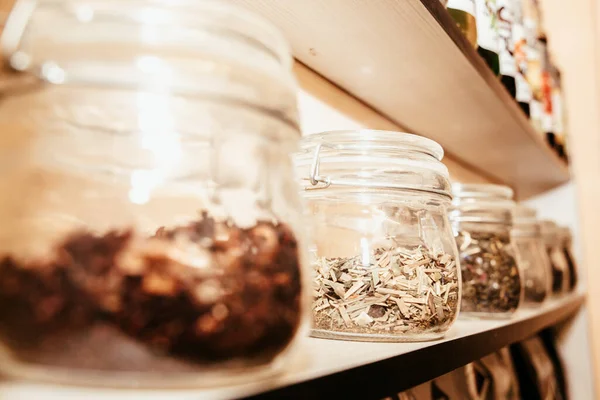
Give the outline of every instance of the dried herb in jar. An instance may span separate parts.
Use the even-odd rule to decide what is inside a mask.
[[[160,229],[154,237],[144,237],[129,231],[121,233],[113,232],[100,236],[84,232],[76,232],[57,245],[54,258],[40,263],[22,263],[8,256],[0,261],[0,335],[23,361],[59,363],[65,366],[116,370],[194,369],[194,365],[232,359],[268,361],[284,349],[294,336],[300,323],[301,293],[300,269],[296,239],[285,223],[259,222],[252,228],[242,229],[227,221],[216,221],[205,213],[199,221],[172,229]],[[138,357],[124,357],[124,353]]]
[[[516,310],[520,302],[522,287],[518,268],[508,234],[499,233],[459,231],[456,241],[459,248],[462,277],[462,294],[461,311],[465,312],[486,313],[508,313]]]
[[[315,300],[313,304],[314,328],[329,331],[360,333],[407,334],[434,331],[438,327],[443,327],[452,322],[457,311],[458,295],[458,276],[453,257],[448,254],[433,255],[421,247],[414,249],[392,249],[378,248],[372,254],[360,255],[349,258],[320,258],[314,265],[315,273]]]

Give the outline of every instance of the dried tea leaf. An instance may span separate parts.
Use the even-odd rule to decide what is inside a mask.
[[[361,312],[359,316],[356,318],[354,320],[355,323],[360,326],[367,326],[373,322],[373,320],[367,313],[363,312]]]
[[[315,279],[316,295],[321,297],[323,301],[316,301],[313,310],[315,318],[315,326],[320,329],[333,330],[361,333],[391,332],[418,332],[441,328],[452,321],[458,302],[458,281],[456,271],[449,267],[454,261],[451,255],[439,254],[433,255],[425,248],[420,246],[412,249],[387,249],[381,248],[374,250],[369,264],[365,266],[361,253],[351,258],[320,259],[315,265],[316,278]]]

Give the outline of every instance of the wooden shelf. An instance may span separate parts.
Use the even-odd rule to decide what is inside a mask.
[[[409,131],[429,137],[441,143],[448,152],[469,166],[496,181],[513,186],[520,200],[545,191],[569,180],[568,167],[547,145],[540,134],[536,133],[518,106],[484,62],[463,36],[438,0],[301,0],[225,0],[247,7],[271,20],[285,33],[292,46],[295,57],[310,68],[385,115]]]
[[[574,294],[559,300],[552,300],[537,309],[521,309],[513,319],[499,321],[459,320],[443,340],[419,343],[371,343],[338,341],[309,338],[304,338],[285,373],[270,380],[254,381],[248,384],[203,390],[119,390],[57,387],[11,382],[0,382],[0,398],[13,399],[58,400],[82,399],[91,400],[176,400],[229,399],[245,398],[252,399],[369,399],[377,400],[393,392],[400,391],[429,380],[508,345],[526,338],[547,327],[552,326],[574,314],[584,302],[584,294]]]

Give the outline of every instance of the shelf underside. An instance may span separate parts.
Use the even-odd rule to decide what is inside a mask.
[[[352,0],[226,0],[243,6],[263,15],[281,29],[291,44],[295,57],[310,68],[412,132],[429,137],[441,143],[448,152],[470,167],[496,181],[506,183],[514,188],[520,200],[545,191],[569,180],[568,168],[548,146],[541,135],[535,132],[517,104],[460,32],[438,0],[386,0],[374,1]]]

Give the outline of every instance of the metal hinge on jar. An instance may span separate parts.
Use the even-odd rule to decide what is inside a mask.
[[[308,181],[312,186],[305,186],[304,190],[309,190],[324,189],[329,187],[332,183],[330,177],[326,177],[320,176],[320,156],[321,148],[325,145],[320,144],[316,146],[315,151],[311,165],[308,178],[303,178],[304,181]]]

